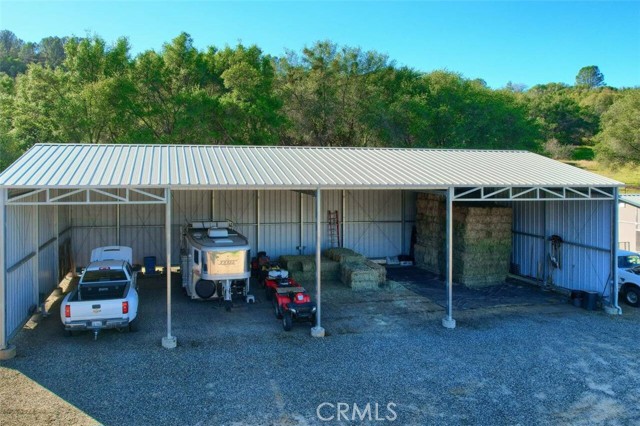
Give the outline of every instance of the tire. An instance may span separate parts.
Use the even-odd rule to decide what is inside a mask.
[[[72,337],[73,335],[73,331],[71,330],[64,330],[64,335],[67,337]]]
[[[129,332],[137,332],[139,329],[138,324],[139,326],[137,318],[129,323],[128,328]]]
[[[277,298],[273,298],[272,301],[272,302],[274,313],[277,319],[282,319],[282,311],[278,303]]]
[[[202,299],[208,299],[212,297],[215,293],[216,289],[214,282],[209,280],[204,280],[200,279],[195,285],[195,294]]]
[[[314,327],[315,327],[317,323],[316,320],[317,322],[316,314],[313,314],[310,319],[311,326]]]
[[[271,288],[267,287],[265,289],[265,298],[267,301],[271,301],[273,298],[273,292]]]
[[[229,312],[230,311],[231,311],[232,306],[232,302],[230,301],[225,301],[225,311]]]
[[[283,316],[282,318],[283,328],[285,331],[289,331],[292,329],[292,325],[293,321],[291,312],[290,311],[286,311]]]
[[[625,303],[631,306],[636,307],[640,307],[640,288],[634,286],[630,286],[625,289],[624,296]]]

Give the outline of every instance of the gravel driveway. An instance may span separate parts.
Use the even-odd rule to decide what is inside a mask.
[[[354,293],[339,285],[328,283],[323,287],[323,322],[328,334],[323,340],[309,337],[309,324],[296,324],[291,332],[284,332],[258,289],[256,305],[237,304],[229,314],[218,303],[190,301],[174,286],[174,332],[180,345],[173,351],[159,346],[164,330],[164,287],[162,279],[141,279],[140,331],[133,333],[103,332],[95,342],[89,333],[64,338],[57,313],[40,320],[36,328],[21,331],[13,342],[18,348],[18,357],[0,364],[0,424],[80,424],[183,425],[454,424],[506,425],[553,424],[640,424],[640,309],[626,308],[623,316],[612,317],[600,312],[588,312],[568,304],[546,303],[471,309],[454,312],[458,327],[453,331],[441,327],[442,307],[400,285],[382,291]]]

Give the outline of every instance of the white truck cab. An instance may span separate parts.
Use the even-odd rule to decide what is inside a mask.
[[[619,287],[620,294],[625,302],[629,305],[636,307],[640,306],[640,253],[622,250],[618,250],[618,265]]]

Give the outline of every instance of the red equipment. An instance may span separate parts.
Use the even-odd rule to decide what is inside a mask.
[[[316,304],[312,301],[310,296],[304,288],[294,280],[288,277],[288,271],[278,269],[270,270],[265,281],[265,295],[267,299],[272,301],[276,318],[281,319],[285,331],[290,331],[294,320],[301,321],[310,321],[313,327],[316,323]]]

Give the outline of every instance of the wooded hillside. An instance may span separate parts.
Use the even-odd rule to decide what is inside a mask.
[[[640,162],[640,90],[605,87],[603,75],[595,65],[578,70],[574,87],[558,83],[543,84],[528,88],[512,83],[501,89],[491,89],[481,80],[469,80],[451,71],[424,72],[397,66],[387,55],[322,41],[299,52],[287,52],[281,57],[266,56],[258,46],[211,47],[199,51],[190,36],[184,32],[157,51],[147,51],[132,57],[126,37],[110,44],[99,37],[48,37],[37,43],[25,42],[7,30],[0,32],[0,171],[36,142],[223,144],[406,147],[521,149],[542,152],[557,158],[570,158],[575,147],[595,145],[602,161]]]

